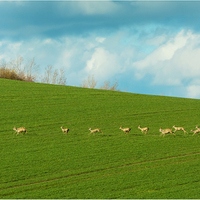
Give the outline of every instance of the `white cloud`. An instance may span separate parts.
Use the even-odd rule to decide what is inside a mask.
[[[48,38],[49,39],[46,39],[42,42],[45,44],[52,44],[53,40],[52,42],[52,39]]]
[[[120,72],[120,66],[117,54],[113,54],[101,47],[100,48],[96,48],[90,60],[87,61],[87,64],[85,70],[88,74],[89,75],[94,74],[97,80],[101,80],[101,79],[105,80],[110,77],[115,75],[115,74]]]
[[[68,84],[76,85],[80,85],[83,79],[90,75],[94,74],[97,78],[99,83],[105,80],[109,80],[114,74],[119,73],[120,62],[118,53],[114,47],[110,46],[110,49],[105,50],[108,43],[103,44],[106,39],[107,38],[96,35],[91,35],[85,38],[79,37],[64,37],[57,40],[51,38],[26,40],[20,42],[4,41],[0,41],[0,52],[5,52],[0,54],[0,59],[8,62],[12,59],[16,59],[18,56],[22,56],[25,60],[25,62],[30,59],[35,58],[35,62],[40,65],[40,73],[44,73],[45,67],[48,65],[52,65],[55,69],[64,68],[66,73],[67,81]]]
[[[167,37],[167,35],[159,35],[157,36],[156,36],[145,41],[146,45],[160,46],[162,44],[166,41]]]
[[[16,57],[20,55],[16,52],[20,52],[23,47],[23,42],[11,42],[7,40],[2,40],[4,41],[0,41],[0,52],[1,52],[0,56],[0,60],[10,61],[11,57],[12,59],[14,54],[15,58]]]
[[[187,94],[187,96],[185,97],[192,98],[200,98],[200,85],[191,85],[186,88]]]
[[[21,45],[22,47],[22,42],[17,42],[13,43],[10,43],[8,48],[12,51],[14,52],[19,51],[20,51]]]
[[[106,38],[100,37],[96,37],[96,39],[95,40],[100,43],[103,43],[104,42]]]
[[[58,4],[57,6],[58,11],[59,9],[59,14],[66,16],[70,14],[71,15],[75,15],[79,14],[84,15],[101,15],[115,13],[120,10],[120,6],[115,2],[107,0],[103,3],[99,1],[91,2],[93,1],[82,1],[84,2],[78,1],[75,3],[72,1],[67,4]],[[67,13],[66,11],[67,9]]]
[[[157,47],[158,48],[148,55],[142,60],[133,63],[133,66],[136,71],[136,76],[140,79],[147,75],[153,75],[153,83],[159,85],[159,84],[168,85],[181,85],[185,79],[191,79],[197,76],[200,76],[199,64],[200,62],[200,48],[196,45],[200,43],[200,35],[194,34],[190,31],[184,32],[186,31],[182,31],[173,38],[169,38],[167,42]]]
[[[191,36],[191,33],[188,33],[185,37],[184,35],[184,31],[181,31],[175,38],[171,38],[167,43],[163,44],[160,46],[143,60],[133,63],[133,66],[141,70],[142,69],[149,68],[147,67],[155,65],[161,61],[163,61],[170,60],[173,56],[177,50],[185,46],[187,41]]]

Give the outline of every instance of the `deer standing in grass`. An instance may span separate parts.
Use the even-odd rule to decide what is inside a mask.
[[[131,128],[122,128],[122,126],[118,129],[122,129],[121,130],[125,132],[123,133],[127,133],[126,134],[130,132],[131,130]]]
[[[184,135],[186,132],[188,134],[183,127],[175,127],[175,125],[172,127],[175,129],[174,134],[176,131],[180,131],[180,130],[184,131]]]
[[[175,135],[172,131],[172,129],[164,129],[160,128],[159,131],[160,133],[161,131],[160,137],[162,134],[164,138],[165,134],[171,133],[171,134]]]
[[[95,134],[95,132],[101,132],[103,135],[103,132],[99,129],[93,129],[93,131],[90,127],[89,130],[92,131],[88,134],[89,136],[92,132],[94,136]]]
[[[18,128],[14,127],[13,130],[17,132],[16,136],[17,135],[20,133],[24,133],[23,132],[27,133],[27,131],[25,127],[22,127]]]
[[[200,132],[200,128],[196,129],[198,130],[192,130],[190,131],[195,133],[191,136],[194,136],[196,134],[199,136],[198,132],[199,133]]]
[[[68,128],[64,129],[63,130],[63,126],[61,126],[62,132],[65,134],[67,134],[69,130]]]
[[[146,134],[148,132],[149,128],[147,127],[141,128],[139,124],[138,129],[142,130],[141,131],[141,132]]]

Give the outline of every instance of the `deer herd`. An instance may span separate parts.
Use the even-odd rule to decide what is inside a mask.
[[[164,136],[163,137],[167,134],[170,133],[174,135],[175,135],[176,130],[177,131],[183,131],[183,132],[188,134],[188,132],[182,127],[176,127],[175,125],[171,128],[174,128],[174,132],[173,133],[172,129],[168,128],[169,129],[162,129],[160,126],[159,132],[161,132],[160,136]],[[22,127],[18,128],[14,127],[13,130],[16,131],[16,135],[18,135],[20,133],[27,133],[27,131],[25,127]],[[142,130],[140,131],[146,135],[149,130],[149,128],[148,127],[144,127],[142,128],[139,124],[138,129]],[[90,133],[88,135],[92,134],[92,132],[94,136],[96,132],[99,132],[103,134],[103,133],[100,129],[96,128],[98,129],[93,129],[93,131],[90,127],[89,129]],[[191,130],[192,133],[193,131],[193,137],[196,133],[199,137],[200,128],[197,126],[196,125],[196,130]],[[131,130],[131,128],[122,128],[122,126],[121,125],[119,129],[121,129],[126,134],[128,134]],[[60,127],[62,131],[64,134],[68,134],[69,130],[68,128],[64,129],[62,125],[61,127]]]

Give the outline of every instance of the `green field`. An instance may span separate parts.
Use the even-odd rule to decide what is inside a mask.
[[[163,198],[167,199],[190,198],[200,198],[200,138],[189,131],[200,124],[200,100],[146,95],[72,87],[25,82],[0,79],[0,156],[1,160],[0,171],[0,199],[35,198],[50,199],[90,199],[112,199]],[[173,125],[184,127],[189,134],[184,135],[183,131],[175,132],[176,136],[168,134],[164,137],[160,137],[159,127],[171,129]],[[12,129],[15,127],[26,127],[29,133],[16,135]],[[89,127],[100,128],[104,134],[99,133],[89,135]],[[149,131],[145,136],[137,127],[149,126]],[[128,135],[118,128],[121,126],[132,128]],[[60,126],[71,129],[67,135],[63,135]]]

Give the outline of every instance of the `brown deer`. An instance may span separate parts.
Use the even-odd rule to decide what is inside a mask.
[[[188,134],[183,127],[175,127],[175,125],[172,127],[175,129],[174,134],[176,131],[180,131],[180,130],[184,131],[184,135],[186,132]]]
[[[149,128],[147,127],[141,128],[139,124],[138,129],[142,130],[141,131],[141,132],[146,134],[148,132]]]
[[[123,133],[127,133],[126,134],[130,132],[131,130],[131,128],[122,128],[122,126],[118,129],[122,129],[121,130],[125,132]]]
[[[172,131],[172,129],[164,129],[160,128],[159,131],[160,132],[161,132],[160,136],[163,135],[163,138],[166,134],[170,133],[174,135],[175,135]]]
[[[27,133],[27,131],[25,127],[22,127],[18,128],[14,127],[13,130],[17,132],[16,136],[17,135],[20,133],[24,133],[23,132]]]
[[[69,129],[68,128],[64,129],[63,130],[63,126],[59,127],[61,128],[63,133],[66,134],[68,133]]]
[[[96,128],[98,129],[93,129],[93,131],[90,127],[89,130],[92,131],[88,134],[89,136],[92,132],[94,136],[95,134],[95,132],[101,132],[103,135],[103,133],[100,129]]]
[[[194,136],[196,133],[199,137],[199,134],[198,134],[200,131],[200,129],[196,129],[198,130],[192,130],[190,131],[195,133],[191,136]]]

